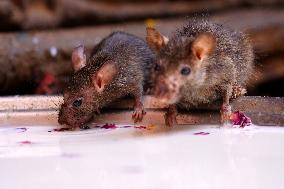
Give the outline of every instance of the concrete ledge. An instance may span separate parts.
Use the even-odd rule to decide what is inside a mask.
[[[36,125],[40,124],[46,125],[57,124],[57,119],[58,109],[63,100],[61,96],[15,96],[13,97],[4,97],[0,98],[0,125],[17,125],[21,124],[30,125]],[[252,118],[254,124],[261,125],[284,126],[284,98],[276,97],[260,97],[246,96],[233,101],[232,106],[233,110],[238,110],[244,112]],[[211,105],[204,105],[197,109],[185,110],[179,110],[178,123],[181,124],[219,124],[219,112],[220,102],[217,102]],[[102,110],[102,114],[95,117],[94,122],[99,123],[111,122],[120,123],[132,123],[131,116],[132,112],[133,102],[131,99],[124,99],[111,105],[106,109]],[[163,115],[167,106],[165,104],[161,104],[156,98],[149,96],[145,96],[143,100],[147,113],[142,124],[164,124],[164,120]]]

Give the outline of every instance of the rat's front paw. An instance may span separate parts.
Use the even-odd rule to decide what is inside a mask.
[[[165,121],[166,126],[167,126],[171,127],[177,123],[176,115],[172,114],[171,114],[168,112],[164,115]]]
[[[146,113],[144,110],[143,104],[140,102],[139,102],[135,105],[134,110],[134,111],[132,115],[132,119],[134,120],[134,123],[141,122],[143,119],[143,117]]]
[[[166,112],[164,116],[165,120],[166,127],[167,126],[171,127],[176,124],[177,124],[177,117],[176,119],[177,115],[177,111],[175,107],[169,107],[168,111]]]
[[[230,117],[232,113],[231,110],[231,106],[229,105],[222,105],[221,109],[220,113],[221,111],[221,119],[220,121],[222,125],[224,125],[230,122]]]

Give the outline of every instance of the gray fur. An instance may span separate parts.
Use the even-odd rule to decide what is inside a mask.
[[[90,120],[90,116],[94,114],[96,110],[108,105],[112,101],[130,94],[139,100],[143,92],[143,86],[147,88],[150,75],[150,70],[152,70],[154,59],[154,54],[143,40],[133,35],[122,32],[114,32],[107,37],[99,44],[95,47],[87,63],[88,64],[73,75],[67,88],[63,94],[68,94],[69,99],[65,99],[65,104],[70,104],[72,101],[81,96],[86,96],[86,99],[91,99],[83,103],[81,108],[76,110],[72,110],[72,107],[66,109],[66,113],[62,110],[58,117],[62,116],[71,121],[66,121],[73,126],[81,125]],[[111,60],[116,64],[118,70],[117,74],[110,84],[107,85],[103,92],[99,93],[92,88],[92,77],[106,61]],[[88,94],[90,98],[87,98]]]

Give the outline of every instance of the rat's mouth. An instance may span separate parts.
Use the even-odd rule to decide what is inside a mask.
[[[72,116],[69,114],[68,116],[70,117],[66,117],[65,114],[61,113],[59,113],[58,123],[61,125],[66,125],[73,128],[82,127],[91,122],[93,118],[92,114],[78,117],[79,116]]]
[[[154,93],[155,97],[157,97],[162,103],[171,104],[175,104],[179,99],[179,92],[178,88],[173,88],[169,89],[169,87],[163,84],[159,85],[158,84],[158,88],[157,86]]]
[[[72,126],[73,127],[81,127],[79,128],[83,127],[89,123],[93,120],[93,118],[92,114],[87,116],[86,116],[79,118],[81,119],[77,119],[74,121],[75,120],[70,120],[68,125]]]

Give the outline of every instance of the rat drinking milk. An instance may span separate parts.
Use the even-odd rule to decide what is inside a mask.
[[[151,48],[156,51],[157,57],[157,71],[155,93],[161,100],[168,103],[169,107],[165,117],[166,124],[170,126],[176,123],[176,113],[177,115],[176,105],[187,108],[197,107],[201,104],[207,104],[220,99],[222,100],[221,113],[221,123],[227,122],[231,114],[231,108],[229,102],[230,99],[240,96],[246,93],[245,85],[252,73],[254,56],[250,42],[245,35],[239,32],[233,31],[220,25],[213,23],[205,19],[192,19],[169,39],[161,34],[153,28],[147,28],[147,41]]]
[[[137,122],[141,121],[145,113],[141,99],[143,92],[150,80],[150,73],[154,65],[154,54],[145,42],[141,39],[133,35],[122,32],[114,32],[100,42],[94,49],[90,57],[87,61],[83,46],[80,46],[75,49],[72,54],[72,64],[75,72],[71,78],[68,86],[64,92],[64,102],[60,109],[58,122],[61,124],[67,124],[73,127],[82,127],[91,120],[94,114],[99,111],[100,108],[104,107],[115,100],[122,97],[129,95],[133,96],[135,101],[133,117],[134,121]]]

